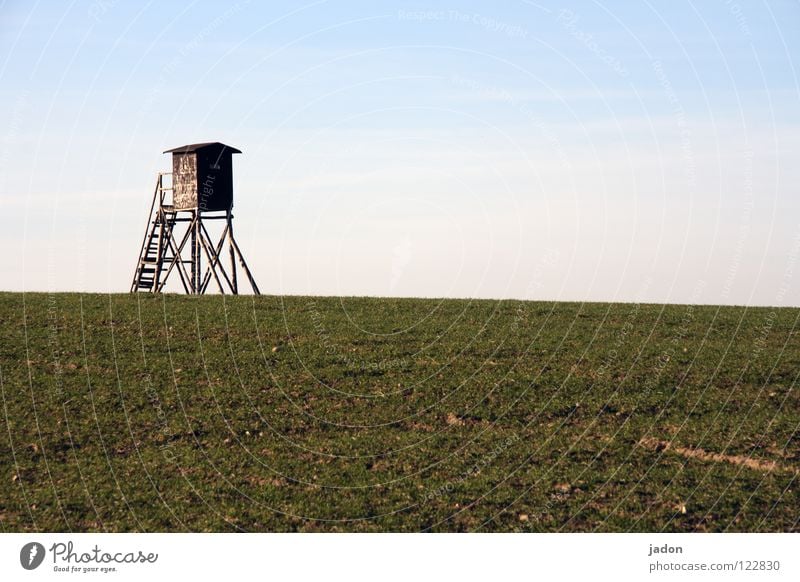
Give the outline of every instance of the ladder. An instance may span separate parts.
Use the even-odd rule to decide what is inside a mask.
[[[175,257],[174,250],[171,245],[172,233],[176,220],[176,212],[173,205],[164,205],[165,193],[173,189],[163,186],[163,176],[169,173],[159,173],[149,215],[148,226],[144,237],[130,290],[132,292],[146,291],[153,292],[160,292],[161,274],[163,265],[171,263]]]

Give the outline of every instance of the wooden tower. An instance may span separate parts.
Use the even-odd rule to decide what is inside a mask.
[[[131,286],[131,292],[162,292],[171,274],[176,273],[185,292],[189,294],[204,294],[213,280],[220,293],[238,294],[237,260],[255,295],[260,292],[233,234],[233,200],[232,155],[242,151],[218,142],[184,145],[164,152],[172,154],[173,171],[158,174],[147,225]],[[222,229],[215,242],[210,233],[212,229],[210,221],[224,221]],[[165,185],[165,176],[171,176],[171,185]],[[230,266],[225,266],[226,245]]]

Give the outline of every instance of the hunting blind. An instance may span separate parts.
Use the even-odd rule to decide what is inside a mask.
[[[163,290],[171,274],[176,272],[185,292],[191,294],[204,294],[213,279],[220,292],[238,294],[237,260],[255,294],[261,294],[233,235],[233,188],[232,155],[242,151],[218,142],[208,142],[183,146],[165,151],[172,154],[172,172],[159,173],[149,214],[147,225],[131,287],[131,292],[146,291],[158,293]],[[216,243],[210,234],[212,230],[210,221],[225,221]],[[230,266],[224,267],[226,245]],[[166,176],[171,178],[167,186]]]

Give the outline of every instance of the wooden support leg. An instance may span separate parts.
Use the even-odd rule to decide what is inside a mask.
[[[238,294],[238,288],[235,252],[233,242],[233,237],[232,216],[229,211],[227,214],[227,226],[228,224],[227,234],[230,258],[231,270],[231,279],[233,291],[234,296]]]
[[[211,236],[201,223],[201,240],[204,246],[208,260],[208,267],[201,283],[200,293],[204,293],[207,288],[211,275],[218,277],[217,270],[218,268],[229,288],[233,293],[233,285],[226,272],[220,256],[226,238],[227,230],[227,224],[224,229],[216,246],[214,248]]]
[[[240,264],[248,279],[251,285],[253,291],[255,295],[260,295],[260,291],[252,275],[240,250],[234,238],[231,238],[231,243],[232,243],[240,261]]]

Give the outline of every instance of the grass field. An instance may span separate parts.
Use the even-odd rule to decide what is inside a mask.
[[[0,429],[0,529],[7,531],[786,531],[800,531],[800,396],[796,387],[800,368],[800,309],[448,300],[283,297],[208,297],[0,293],[0,380],[2,384],[2,425]]]

